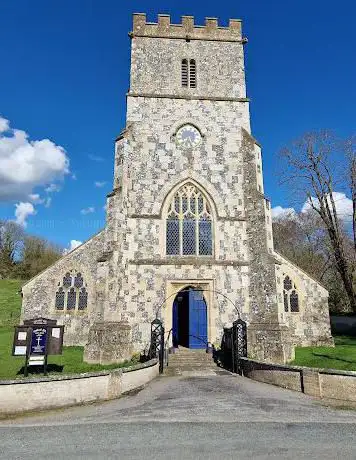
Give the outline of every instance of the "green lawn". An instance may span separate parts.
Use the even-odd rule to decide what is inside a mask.
[[[0,327],[12,326],[18,324],[19,322],[21,306],[21,296],[19,292],[24,281],[14,280],[4,280],[0,279]]]
[[[0,280],[0,379],[11,379],[24,377],[21,372],[24,364],[24,357],[15,357],[11,356],[14,330],[14,326],[19,324],[21,301],[21,296],[17,293],[21,287],[22,281],[14,280]],[[136,356],[132,361],[119,364],[105,365],[88,364],[83,362],[83,347],[64,347],[62,355],[54,356],[49,356],[48,360],[49,370],[49,374],[60,374],[81,373],[123,367],[136,363],[138,360]],[[30,371],[34,372],[35,368],[30,368]]]
[[[327,369],[334,369],[356,371],[356,337],[336,336],[334,338],[336,347],[300,347],[296,348],[296,356],[294,361],[289,364],[294,365]]]

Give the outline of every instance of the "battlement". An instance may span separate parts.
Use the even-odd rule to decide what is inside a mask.
[[[241,20],[237,19],[230,19],[228,27],[220,27],[217,18],[206,18],[205,25],[194,25],[194,16],[182,16],[182,20],[181,24],[171,24],[170,15],[162,14],[158,15],[158,23],[147,22],[145,13],[135,13],[133,16],[133,31],[130,35],[134,37],[168,38],[177,39],[207,40],[222,41],[240,42],[244,43],[247,40],[242,38],[241,24]]]

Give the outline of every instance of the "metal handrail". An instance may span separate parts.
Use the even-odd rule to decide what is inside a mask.
[[[173,330],[173,328],[171,328],[168,333],[167,340],[166,338],[165,345],[165,349],[166,347],[168,342],[171,334]]]
[[[168,360],[169,362],[168,355],[169,357],[168,349],[167,345],[171,334],[173,330],[173,328],[171,328],[168,333],[168,335],[164,345],[164,357],[166,362],[166,366],[168,366]]]

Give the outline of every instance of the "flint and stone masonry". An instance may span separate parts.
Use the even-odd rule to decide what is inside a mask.
[[[242,34],[240,20],[230,20],[229,27],[220,27],[216,18],[207,18],[205,26],[195,26],[193,17],[184,16],[181,24],[171,24],[169,15],[159,15],[157,24],[148,22],[145,14],[134,14],[132,32],[130,89],[127,95],[127,123],[115,144],[115,168],[112,192],[107,195],[107,224],[103,230],[23,286],[22,319],[39,315],[56,319],[65,326],[65,345],[85,345],[85,360],[92,362],[112,362],[122,360],[146,348],[150,339],[150,322],[157,317],[163,320],[167,336],[173,325],[173,305],[177,293],[189,286],[203,291],[207,321],[206,339],[213,343],[220,341],[225,326],[241,316],[248,324],[248,348],[250,357],[270,362],[283,363],[293,358],[295,345],[306,346],[332,344],[328,310],[328,293],[325,288],[273,249],[271,202],[264,196],[261,147],[251,135],[249,105],[245,87],[244,46],[247,41]],[[174,235],[167,224],[180,193],[182,207],[176,214],[177,227],[186,228],[184,201],[184,190],[192,190],[202,213],[198,225],[204,220],[206,232],[183,230]],[[178,253],[167,246],[175,243]]]

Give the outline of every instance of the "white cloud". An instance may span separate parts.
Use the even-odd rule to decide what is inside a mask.
[[[95,187],[96,187],[100,188],[105,186],[108,183],[105,181],[95,181],[94,183]]]
[[[82,244],[83,244],[83,242],[78,240],[71,240],[68,248],[64,249],[63,253],[64,255],[69,253],[70,252],[75,249]]]
[[[103,207],[103,210],[106,211],[107,211],[108,207],[106,203]]]
[[[93,207],[87,207],[89,208],[82,209],[80,212],[81,214],[86,215],[92,213],[96,212],[95,211],[95,208]]]
[[[53,183],[51,184],[47,187],[45,189],[46,192],[49,193],[58,192],[62,189],[61,188],[58,184]]]
[[[65,150],[48,139],[36,140],[29,140],[28,134],[24,131],[10,128],[9,121],[0,116],[0,201],[6,200],[23,199],[27,198],[35,186],[43,186],[54,180],[61,179],[69,172],[69,160]]]
[[[77,180],[77,177],[75,173],[74,172],[71,176],[71,177],[73,180]]]
[[[277,206],[271,209],[272,218],[273,220],[280,219],[288,218],[292,218],[296,217],[296,212],[294,208],[284,208],[280,206]]]
[[[336,208],[336,211],[339,218],[344,221],[347,222],[352,220],[353,206],[352,200],[347,197],[344,193],[338,192],[333,192],[333,196]],[[302,207],[301,212],[307,212],[311,209],[311,205],[309,201],[306,201]],[[315,207],[319,208],[319,204],[316,197],[312,197],[311,199]],[[329,196],[327,200],[330,200]]]
[[[34,204],[43,204],[46,208],[50,207],[52,200],[53,199],[49,196],[42,198],[39,194],[35,193],[36,194],[30,194],[28,197],[29,201]]]
[[[352,221],[353,205],[352,200],[347,197],[344,193],[338,192],[333,192],[333,196],[335,203],[336,209],[339,219],[343,220],[345,223]],[[284,208],[281,206],[275,206],[271,211],[273,219],[293,218],[297,218],[297,211],[293,208]],[[310,202],[306,201],[303,205],[300,212],[304,213],[309,212],[312,208]],[[312,196],[312,201],[315,207],[319,208],[318,198]]]
[[[0,133],[5,132],[9,130],[9,121],[5,119],[0,116]]]
[[[29,194],[28,198],[30,202],[32,202],[34,204],[41,204],[45,203],[45,199],[41,198],[39,194]]]
[[[97,162],[103,162],[104,160],[104,158],[100,156],[89,154],[88,157],[91,160]]]
[[[16,204],[15,205],[15,211],[16,223],[25,227],[27,226],[27,224],[26,219],[31,215],[35,215],[36,211],[32,203],[26,202],[21,202]]]

